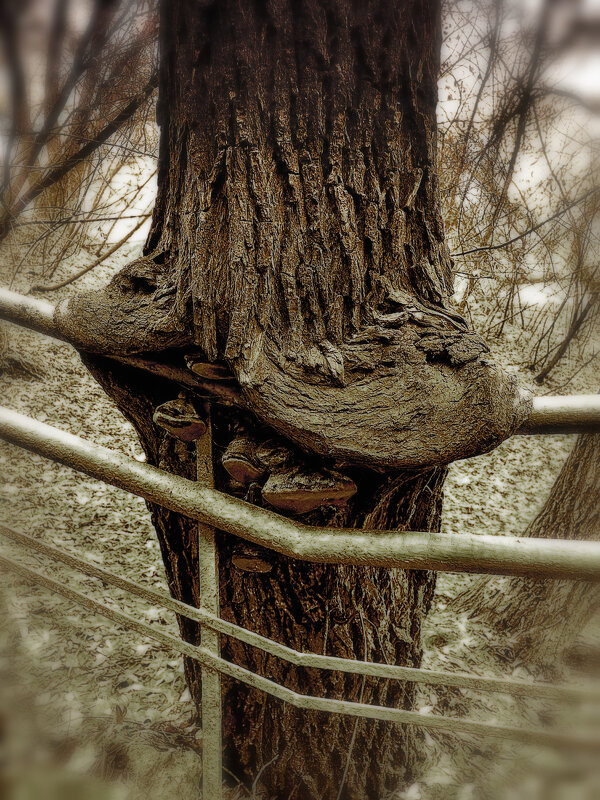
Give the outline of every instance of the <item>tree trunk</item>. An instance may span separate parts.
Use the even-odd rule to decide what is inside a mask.
[[[238,539],[222,534],[218,538],[221,616],[297,649],[370,661],[419,666],[422,653],[420,631],[422,620],[429,609],[435,583],[435,573],[308,564],[264,553],[272,568],[268,574],[240,571],[231,562]],[[379,797],[409,779],[419,761],[419,733],[409,728],[294,709],[247,687],[225,680],[223,697],[227,768],[250,785],[262,766],[273,761],[261,778],[269,797],[337,798],[348,756],[349,767],[341,797],[356,800]],[[327,507],[303,516],[308,523],[405,530],[439,530],[445,468],[380,474],[366,470],[356,475],[359,490],[347,508]],[[136,428],[149,462],[169,471],[193,479],[195,474],[194,449],[158,430],[152,423],[153,409],[174,395],[169,383],[88,355],[84,362]],[[414,685],[292,667],[242,644],[223,639],[221,655],[300,692],[399,707],[412,707]],[[197,526],[194,522],[154,504],[148,504],[161,546],[168,583],[173,597],[198,606]],[[219,460],[220,441],[229,439],[230,413],[215,407],[213,447],[217,489],[228,490],[228,482]],[[200,668],[196,661],[186,660],[186,679],[197,704],[201,698]],[[200,644],[200,628],[192,621],[179,618],[180,632],[185,641]]]
[[[531,662],[547,662],[554,659],[570,645],[600,604],[600,596],[597,586],[583,582],[506,578],[499,588],[497,583],[484,578],[472,588],[457,597],[453,605],[455,611],[468,611],[471,619],[476,618],[502,635],[510,637],[512,646],[520,659]],[[600,438],[596,435],[580,436],[563,467],[542,510],[529,527],[524,535],[547,538],[591,540],[598,540],[600,528]]]
[[[492,362],[485,344],[449,305],[453,268],[444,242],[436,168],[436,83],[441,38],[438,0],[260,2],[256,0],[162,3],[159,120],[161,131],[158,194],[145,257],[126,267],[105,290],[80,294],[58,310],[57,323],[88,352],[86,363],[137,430],[150,463],[189,477],[194,473],[193,449],[153,424],[156,407],[172,400],[176,390],[169,383],[108,362],[99,353],[157,353],[171,364],[186,364],[213,386],[231,386],[234,406],[214,404],[213,443],[216,487],[257,502],[300,513],[308,523],[405,530],[439,530],[444,464],[494,447],[516,429],[528,411],[515,383]],[[219,534],[221,616],[297,649],[380,662],[419,665],[421,657],[420,625],[429,608],[435,578],[431,573],[307,564],[260,552],[261,573],[245,568],[256,554],[238,558],[235,538]],[[376,798],[409,779],[418,756],[417,735],[411,728],[295,710],[244,686],[225,681],[223,700],[228,769],[249,782],[263,766],[262,785],[275,798]],[[412,705],[411,685],[294,668],[240,644],[224,640],[223,656],[303,693],[402,707]],[[198,603],[196,525],[170,511],[151,506],[172,593],[187,602]],[[230,458],[232,441],[268,454],[263,461]],[[201,691],[197,663],[186,663],[188,684],[197,702]],[[180,619],[182,637],[197,643],[198,627]],[[332,487],[356,492],[342,505],[329,494]],[[230,478],[252,474],[245,488]]]

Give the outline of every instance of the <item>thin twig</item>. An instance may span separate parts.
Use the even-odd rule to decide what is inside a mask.
[[[479,252],[496,250],[501,249],[521,240],[532,233],[533,233],[548,223],[558,218],[575,206],[600,192],[600,188],[595,187],[574,201],[551,216],[524,232],[500,244],[483,246],[464,251],[452,253],[451,256],[454,258],[468,255]]]
[[[72,283],[98,266],[123,246],[139,228],[141,228],[151,216],[151,213],[146,213],[140,220],[126,235],[103,255],[99,258],[70,277],[56,284],[47,286],[39,285],[32,286],[30,292],[36,291],[39,292],[48,292],[60,289]]]

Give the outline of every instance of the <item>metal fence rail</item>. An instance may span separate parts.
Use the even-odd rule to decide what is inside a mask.
[[[317,563],[348,564],[445,571],[527,576],[538,578],[564,578],[600,581],[600,542],[448,533],[376,531],[309,526],[258,507],[192,481],[173,475],[10,410],[0,407],[0,438],[169,508],[289,557]]]
[[[600,688],[595,685],[579,686],[525,681],[427,669],[361,661],[298,651],[227,621],[201,608],[194,607],[172,598],[169,594],[142,585],[89,562],[69,552],[6,526],[0,524],[0,534],[17,543],[77,570],[83,574],[100,580],[132,595],[152,602],[198,623],[209,630],[238,640],[297,666],[330,670],[395,680],[455,687],[478,691],[507,693],[511,695],[558,700],[581,700],[600,699]]]
[[[355,717],[412,725],[429,729],[435,729],[450,733],[481,735],[528,744],[556,747],[566,747],[593,752],[600,752],[600,739],[548,731],[543,729],[507,726],[459,718],[433,715],[419,712],[301,694],[280,685],[264,677],[215,655],[204,647],[195,647],[170,634],[160,631],[145,623],[88,596],[58,581],[0,554],[0,565],[28,581],[42,586],[93,612],[101,615],[130,630],[134,630],[197,661],[208,670],[220,673],[266,693],[297,708],[309,710],[343,714]],[[207,796],[206,800],[213,800],[213,796]]]

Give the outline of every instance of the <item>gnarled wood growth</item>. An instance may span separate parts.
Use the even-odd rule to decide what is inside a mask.
[[[225,385],[241,392],[238,408],[215,406],[213,416],[216,487],[241,494],[250,502],[295,502],[287,507],[314,523],[395,529],[438,529],[445,463],[490,449],[512,433],[528,413],[515,382],[495,365],[484,343],[451,307],[452,271],[439,210],[435,113],[440,27],[438,0],[371,1],[332,0],[180,2],[162,7],[159,118],[161,137],[158,195],[145,257],[131,264],[102,291],[83,293],[58,309],[56,321],[71,341],[78,341],[94,374],[136,427],[150,462],[184,475],[194,474],[192,449],[151,422],[156,407],[174,399],[173,385],[103,359],[102,354],[147,354]],[[311,565],[271,556],[264,571],[239,570],[234,564],[248,563],[231,536],[219,538],[222,616],[299,649],[404,664],[420,663],[420,626],[429,606],[435,578],[427,573]],[[251,778],[264,765],[263,783],[275,797],[336,798],[342,781],[344,798],[376,797],[409,776],[417,756],[412,730],[292,710],[245,687],[225,684],[224,716],[231,770]],[[301,691],[393,705],[411,704],[412,688],[292,668],[238,643],[223,642],[223,655]],[[156,506],[152,509],[172,593],[187,602],[197,602],[194,524]],[[299,464],[285,474],[258,470],[257,480],[234,480],[219,460],[243,429],[261,444],[279,433]],[[302,503],[300,486],[310,473],[330,479],[321,507]],[[196,700],[201,692],[194,664],[188,663],[188,680]],[[198,630],[181,620],[183,637],[197,642]]]

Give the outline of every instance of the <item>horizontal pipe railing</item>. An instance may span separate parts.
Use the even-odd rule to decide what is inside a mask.
[[[301,652],[223,619],[203,609],[191,606],[173,598],[168,594],[137,583],[96,565],[71,553],[1,524],[0,534],[17,543],[90,576],[132,595],[164,607],[213,631],[241,641],[262,651],[300,667],[324,669],[388,679],[455,687],[479,691],[497,692],[532,698],[546,698],[556,700],[583,700],[600,699],[600,689],[597,685],[577,686],[526,681],[428,669],[362,661],[318,654],[310,652]]]
[[[54,338],[63,339],[60,335],[54,319],[55,308],[51,303],[17,293],[0,286],[0,318],[13,323],[30,329]]]
[[[596,737],[580,736],[535,728],[523,728],[496,724],[461,718],[434,715],[420,712],[302,694],[276,683],[265,677],[215,655],[205,648],[194,646],[111,607],[58,581],[0,554],[0,566],[15,573],[27,581],[58,593],[67,599],[124,627],[156,641],[198,662],[207,669],[219,672],[233,679],[255,688],[299,709],[341,714],[368,719],[388,721],[394,723],[410,724],[428,729],[435,729],[447,733],[470,734],[478,737],[485,736],[531,744],[596,752],[600,751],[600,740]]]
[[[530,416],[517,432],[519,434],[534,435],[568,433],[600,433],[600,394],[593,395],[549,396],[534,397]]]
[[[600,395],[580,395],[561,397],[533,397],[531,415],[516,433],[531,435],[544,434],[600,432]],[[54,320],[54,306],[46,301],[22,295],[0,287],[0,318],[16,324],[75,345],[62,334]],[[171,365],[161,364],[135,356],[127,357],[110,356],[117,360],[172,380],[190,388],[206,389],[206,383],[199,380],[188,370]],[[236,399],[230,386],[213,383],[210,388],[223,403],[235,403]]]
[[[366,565],[379,567],[527,576],[537,578],[566,578],[593,581],[600,581],[600,542],[428,532],[402,532],[318,527],[306,525],[212,489],[198,486],[196,482],[168,473],[0,406],[0,438],[192,518],[292,558],[318,563]]]

